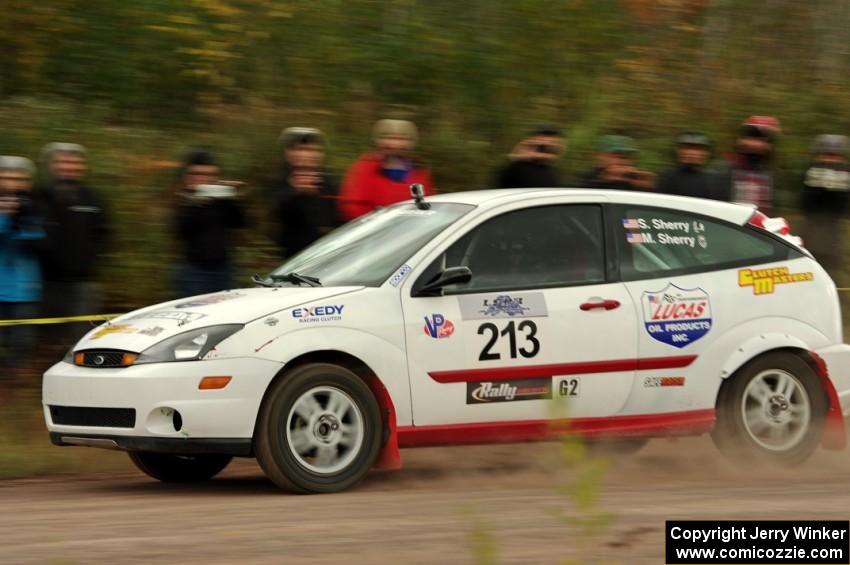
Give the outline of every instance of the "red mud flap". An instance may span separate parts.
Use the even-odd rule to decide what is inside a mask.
[[[378,378],[373,376],[366,381],[377,399],[382,416],[384,427],[384,441],[383,446],[373,466],[376,469],[396,470],[403,468],[399,450],[395,409],[391,398],[387,390]]]
[[[836,450],[840,450],[845,448],[847,444],[847,437],[845,424],[837,392],[828,374],[828,369],[825,361],[817,354],[813,352],[808,352],[814,363],[817,372],[828,398],[829,404],[825,419],[821,444],[825,449]]]

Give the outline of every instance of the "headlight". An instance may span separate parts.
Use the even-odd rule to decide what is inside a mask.
[[[244,327],[242,324],[228,324],[191,330],[168,338],[144,350],[134,364],[139,364],[178,361],[188,361],[201,359],[212,349],[224,340]]]

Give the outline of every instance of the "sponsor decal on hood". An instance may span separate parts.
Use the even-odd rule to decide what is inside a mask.
[[[343,303],[339,305],[332,304],[328,305],[321,305],[298,308],[293,309],[291,315],[301,323],[331,322],[336,321],[341,321],[344,307]]]
[[[645,329],[652,338],[658,341],[678,348],[682,348],[704,337],[712,327],[712,314],[708,293],[701,288],[683,289],[671,283],[660,291],[643,293],[642,301]]]

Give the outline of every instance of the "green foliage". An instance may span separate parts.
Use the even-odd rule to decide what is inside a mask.
[[[717,140],[718,156],[730,148],[737,124],[749,114],[777,115],[783,124],[777,163],[783,172],[782,204],[794,206],[796,174],[807,158],[810,141],[817,133],[849,131],[850,26],[842,25],[840,2],[779,2],[765,10],[761,3],[724,0],[471,0],[461,3],[445,0],[150,0],[140,1],[6,0],[0,26],[0,152],[35,156],[43,143],[60,139],[85,143],[91,150],[93,184],[107,195],[117,216],[119,240],[104,279],[125,281],[109,290],[114,308],[130,307],[168,296],[172,247],[170,198],[175,162],[189,145],[208,144],[220,152],[228,175],[250,184],[253,227],[241,242],[238,254],[243,277],[278,261],[268,233],[268,206],[263,188],[278,159],[277,136],[284,126],[309,125],[326,130],[331,143],[330,166],[340,172],[369,145],[370,124],[381,116],[411,117],[421,128],[420,154],[433,168],[439,190],[486,188],[495,168],[530,124],[545,121],[564,125],[570,148],[561,166],[572,179],[590,167],[596,137],[617,129],[638,139],[641,165],[657,170],[669,165],[671,137],[682,127],[703,128]]]

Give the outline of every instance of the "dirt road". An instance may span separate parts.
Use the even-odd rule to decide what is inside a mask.
[[[49,478],[0,482],[0,563],[313,563],[475,563],[474,532],[487,533],[500,563],[557,563],[576,554],[577,534],[552,515],[552,509],[569,509],[569,500],[555,493],[555,484],[566,475],[558,465],[558,444],[536,444],[404,451],[406,469],[396,472],[374,472],[355,490],[335,495],[297,496],[277,492],[252,461],[237,462],[217,479],[204,485],[180,486],[158,484],[132,471],[116,475]],[[594,555],[620,564],[662,563],[664,519],[850,518],[850,453],[820,453],[804,468],[791,471],[739,470],[718,457],[707,439],[656,441],[636,456],[613,460],[605,476],[603,508],[617,515],[614,524],[595,541]]]

